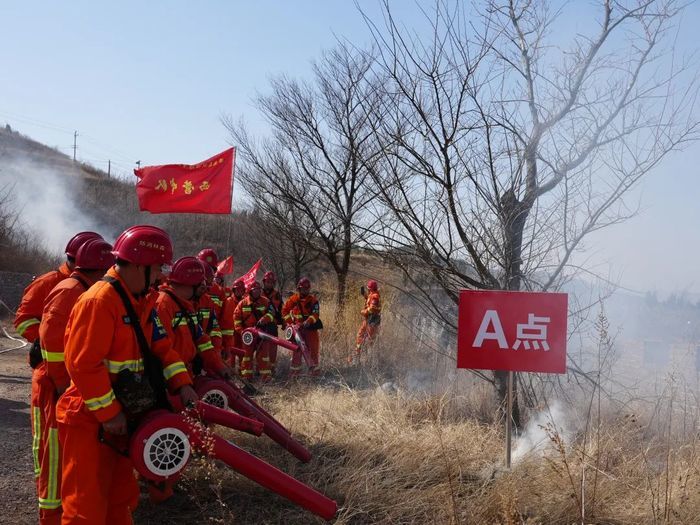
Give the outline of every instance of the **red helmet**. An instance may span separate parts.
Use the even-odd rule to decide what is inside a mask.
[[[168,234],[158,227],[147,225],[138,225],[127,229],[116,239],[112,253],[115,257],[138,265],[171,264],[173,252],[172,243]]]
[[[378,287],[378,284],[376,280],[368,280],[367,285],[367,289],[371,291],[377,291]]]
[[[168,277],[169,282],[185,285],[194,286],[201,284],[205,277],[205,272],[201,261],[194,257],[190,256],[186,256],[179,259],[174,263],[171,271]]]
[[[239,279],[234,282],[232,286],[232,290],[241,292],[245,292],[245,284],[243,280]]]
[[[311,283],[309,279],[305,277],[303,277],[298,281],[297,286],[298,289],[302,288],[305,289],[310,289],[311,285]]]
[[[268,281],[276,282],[276,277],[275,273],[271,271],[267,271],[264,275],[262,280],[263,282]]]
[[[93,239],[104,239],[101,235],[95,232],[89,231],[83,231],[85,232],[80,232],[73,236],[68,242],[65,249],[65,254],[69,257],[75,258],[77,254],[79,248],[87,241]]]
[[[77,251],[75,258],[76,260],[76,269],[85,270],[108,270],[114,263],[114,257],[112,253],[113,246],[101,238],[93,238],[83,243]]]
[[[253,282],[247,286],[247,292],[249,293],[254,290],[261,290],[261,286],[260,282],[256,281]]]
[[[202,261],[215,268],[218,264],[218,257],[216,253],[213,249],[209,248],[205,248],[198,253],[197,258]]]

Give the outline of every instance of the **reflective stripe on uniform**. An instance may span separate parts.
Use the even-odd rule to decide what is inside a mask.
[[[221,307],[222,303],[221,299],[215,296],[211,296],[211,299],[214,304]]]
[[[230,329],[222,329],[221,332],[222,335],[233,336],[234,334],[234,330]]]
[[[205,351],[213,349],[213,345],[211,341],[206,341],[206,342],[199,344],[197,348],[199,352],[205,352]]]
[[[17,331],[19,335],[23,337],[26,330],[30,327],[37,324],[40,324],[40,320],[36,318],[31,318],[24,321],[17,326]]]
[[[123,370],[129,370],[133,372],[142,372],[144,369],[144,364],[143,359],[139,359],[135,360],[118,361],[106,360],[104,361],[107,366],[110,373],[117,374]]]
[[[55,509],[62,505],[58,494],[59,478],[59,455],[58,428],[49,428],[48,442],[49,452],[49,470],[47,496],[46,499],[39,498],[39,507],[45,509]]]
[[[210,337],[221,337],[222,335],[222,331],[218,330],[212,330],[210,333]]]
[[[33,431],[32,450],[34,466],[34,472],[36,477],[40,476],[41,469],[39,459],[39,453],[41,438],[41,412],[39,407],[33,407],[32,410],[33,417],[32,419]]]
[[[53,362],[55,363],[60,362],[64,362],[64,352],[50,352],[42,348],[41,352],[43,359],[49,362]]]
[[[169,380],[176,375],[183,372],[187,372],[187,368],[181,360],[170,365],[163,369],[163,374],[166,380]]]
[[[93,411],[105,408],[111,405],[116,399],[112,388],[108,393],[102,396],[96,398],[86,399],[84,402],[89,410]]]
[[[61,507],[62,503],[60,499],[49,499],[39,498],[39,508],[47,510],[53,510]]]

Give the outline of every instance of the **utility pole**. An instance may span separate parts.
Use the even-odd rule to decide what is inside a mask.
[[[79,132],[75,131],[74,134],[73,154],[73,160],[75,163],[76,159],[77,143],[77,139],[78,133]]]
[[[111,160],[112,159],[108,160],[108,177],[112,176],[111,175]]]

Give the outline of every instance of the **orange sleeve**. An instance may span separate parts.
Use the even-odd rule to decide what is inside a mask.
[[[35,341],[39,336],[39,327],[45,300],[57,281],[53,279],[43,278],[41,276],[27,286],[25,290],[20,304],[16,312],[13,325],[20,336],[31,342]]]
[[[70,385],[70,377],[66,369],[64,359],[64,339],[70,313],[79,296],[83,291],[83,287],[78,288],[61,288],[50,294],[45,305],[39,330],[39,335],[41,343],[42,356],[47,363],[48,373],[57,390],[64,390]]]
[[[294,300],[295,296],[292,296],[285,302],[282,308],[282,315],[284,322],[288,325],[293,324],[293,318],[291,314],[291,310],[293,309],[294,305]]]
[[[154,328],[154,335],[151,341],[151,347],[154,354],[158,357],[162,364],[163,368],[163,372],[171,392],[175,392],[181,387],[192,382],[182,355],[173,345],[176,339],[172,329],[172,322],[174,315],[174,311],[169,307],[165,301],[157,301],[155,315],[152,321],[157,324]],[[155,334],[160,331],[164,336],[157,337]]]
[[[99,422],[105,422],[117,415],[122,409],[113,392],[108,369],[105,363],[110,351],[118,314],[112,305],[98,298],[90,298],[78,302],[72,310],[68,321],[65,344],[65,366],[75,386],[82,397],[87,408]]]
[[[230,348],[234,346],[234,326],[233,315],[235,308],[235,298],[231,297],[225,300],[225,302],[223,306],[221,318],[219,321],[222,337],[222,344],[225,349]]]
[[[243,329],[243,314],[242,310],[245,299],[242,299],[237,305],[234,311],[233,316],[233,321],[234,331],[240,333]]]

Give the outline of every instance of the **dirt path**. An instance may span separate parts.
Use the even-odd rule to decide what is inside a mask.
[[[29,407],[31,383],[31,371],[26,362],[26,348],[0,354],[0,495],[0,523],[28,524],[38,522],[37,503],[35,495],[31,450],[31,437]],[[7,339],[0,331],[0,351],[16,346],[17,342]]]

